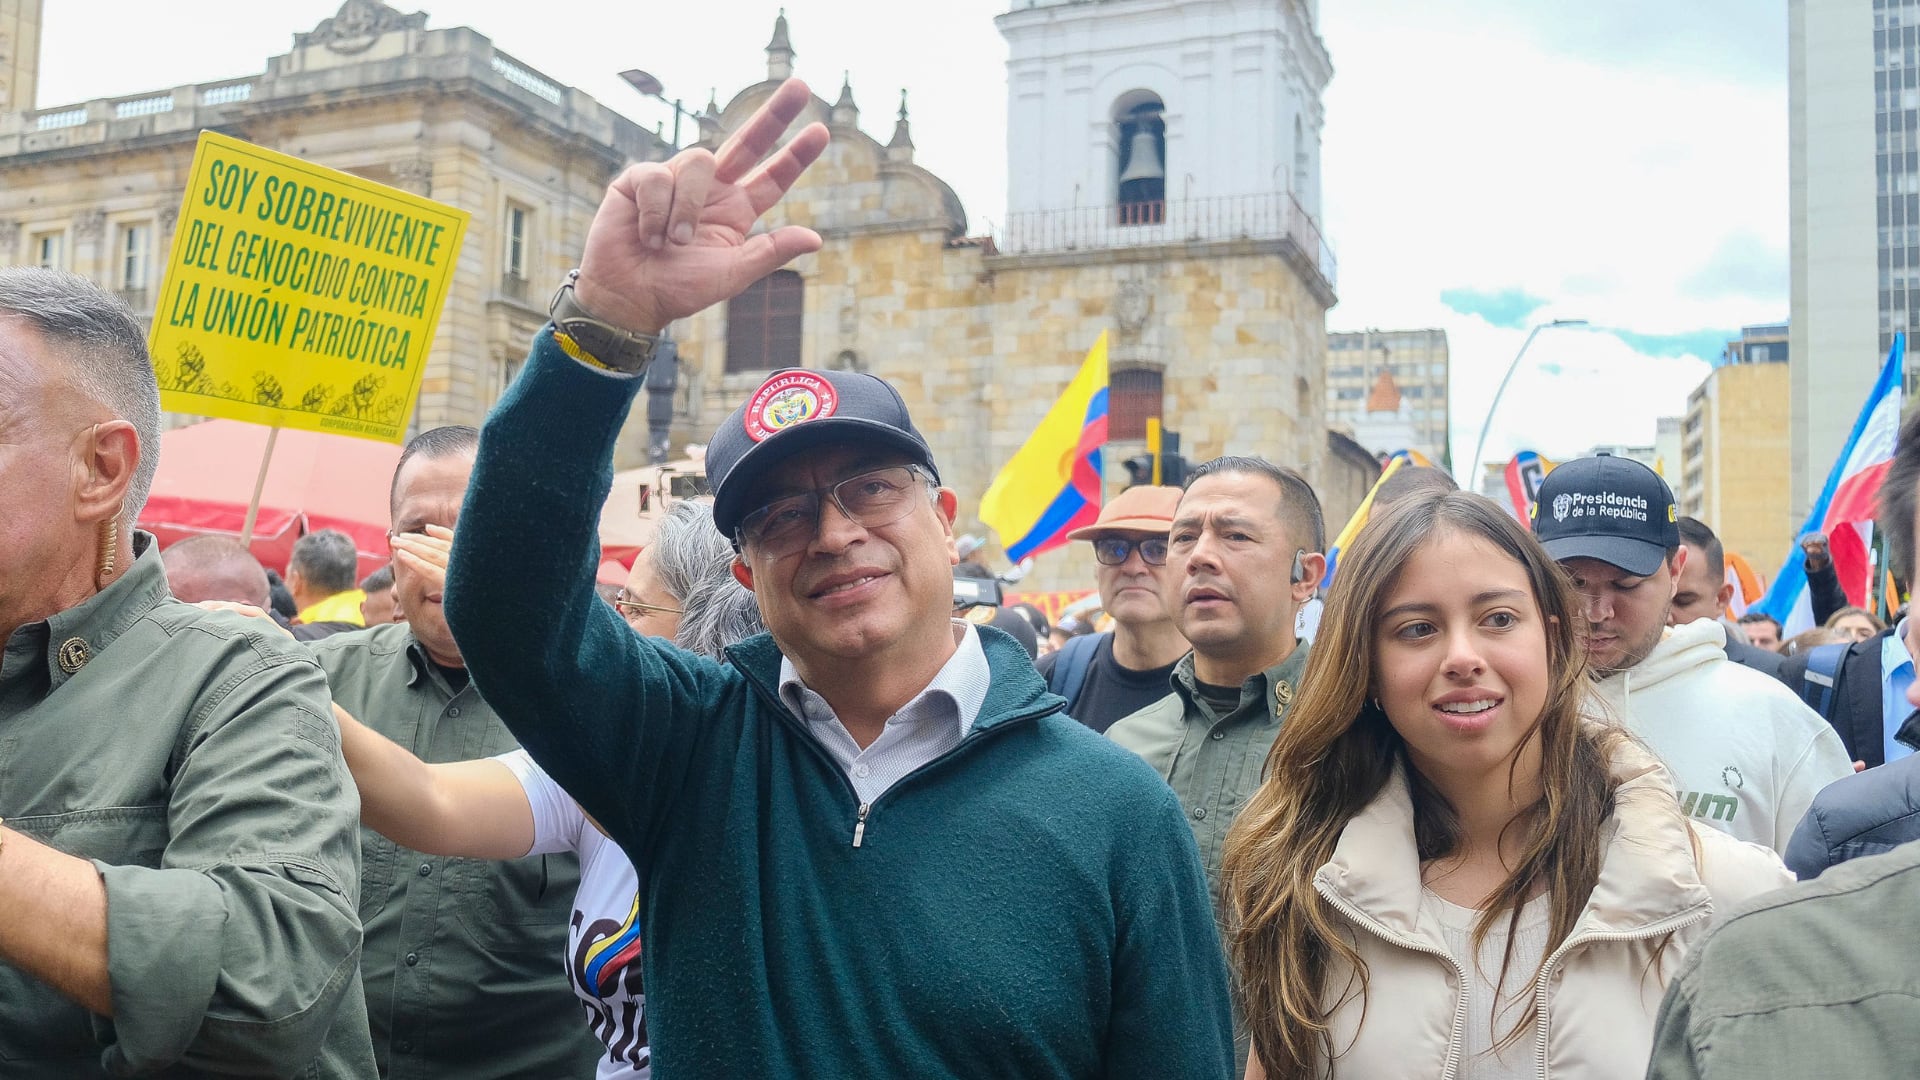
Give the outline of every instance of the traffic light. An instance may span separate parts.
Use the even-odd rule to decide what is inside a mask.
[[[1178,487],[1184,484],[1188,468],[1187,462],[1179,453],[1180,437],[1178,432],[1161,430],[1156,420],[1149,420],[1148,453],[1134,456],[1122,461],[1129,474],[1128,487],[1153,484]],[[1154,475],[1155,453],[1157,449],[1160,467],[1158,479]]]

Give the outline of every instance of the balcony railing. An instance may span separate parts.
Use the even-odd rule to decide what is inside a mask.
[[[173,111],[175,102],[171,92],[116,102],[114,106],[114,119],[129,119]]]
[[[561,104],[565,99],[565,90],[533,70],[496,51],[490,63],[494,71],[507,81],[553,104]]]
[[[1337,286],[1337,261],[1312,217],[1288,192],[1255,195],[1144,202],[1012,214],[996,243],[1003,255],[1044,255],[1173,244],[1257,240],[1289,240],[1316,269],[1330,288]]]
[[[84,105],[54,111],[37,113],[35,120],[35,129],[42,131],[78,126],[86,123],[88,119],[88,110]]]

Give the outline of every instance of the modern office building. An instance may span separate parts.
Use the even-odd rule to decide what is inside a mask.
[[[1789,459],[1790,499],[1793,513],[1804,513],[1843,445],[1895,333],[1920,327],[1920,90],[1920,3],[1915,0],[1788,0],[1791,272]]]
[[[1787,431],[1789,364],[1779,361],[1726,364],[1715,369],[1689,396],[1685,420],[1679,482],[1675,486],[1682,513],[1699,518],[1715,530],[1727,548],[1742,553],[1758,567],[1775,567],[1783,561],[1792,541],[1795,522],[1781,478],[1789,449]]]

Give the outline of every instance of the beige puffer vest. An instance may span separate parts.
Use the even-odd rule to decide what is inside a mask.
[[[1793,880],[1772,851],[1691,825],[1682,817],[1667,772],[1642,747],[1628,746],[1615,757],[1614,774],[1623,778],[1596,887],[1569,938],[1553,949],[1533,991],[1537,1012],[1535,1031],[1514,1046],[1542,1062],[1541,1080],[1642,1080],[1650,1056],[1655,1016],[1671,973],[1711,923],[1715,911]],[[1315,874],[1317,891],[1346,921],[1369,973],[1367,1001],[1349,1000],[1333,1016],[1334,1076],[1350,1078],[1442,1078],[1460,1076],[1469,1001],[1460,991],[1467,974],[1452,957],[1431,917],[1421,914],[1421,883],[1409,789],[1398,771],[1388,785],[1344,830],[1332,858]],[[1329,974],[1330,993],[1347,986],[1350,973],[1344,967]],[[1671,934],[1670,943],[1655,959],[1660,939]]]

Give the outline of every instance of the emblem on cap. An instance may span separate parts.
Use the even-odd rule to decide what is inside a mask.
[[[1563,493],[1555,497],[1552,508],[1555,520],[1564,522],[1567,518],[1573,502],[1570,494]]]
[[[812,372],[797,370],[777,373],[766,380],[752,398],[745,412],[744,425],[747,435],[755,442],[763,441],[788,427],[834,415],[839,403],[834,387],[827,380]]]
[[[85,641],[79,638],[70,638],[63,642],[57,650],[56,659],[59,667],[66,673],[70,675],[77,673],[91,658],[91,649]]]

